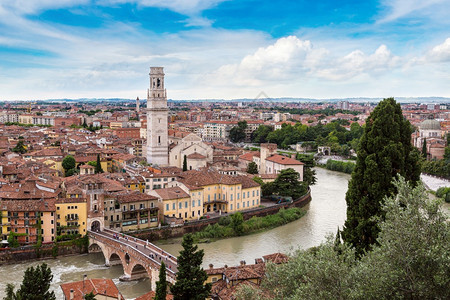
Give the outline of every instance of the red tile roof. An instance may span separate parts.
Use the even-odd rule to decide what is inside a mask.
[[[114,283],[111,279],[85,279],[83,285],[83,281],[71,282],[72,283],[61,284],[60,286],[64,293],[65,299],[70,299],[70,293],[73,289],[73,300],[84,300],[83,294],[88,294],[91,292],[95,295],[99,295],[111,297],[116,299],[120,299],[125,300],[125,299],[120,293],[118,289]],[[120,295],[120,298],[117,297]]]
[[[270,161],[283,165],[303,165],[305,164],[295,159],[277,154],[275,154],[271,156],[267,158],[266,157],[266,161]]]

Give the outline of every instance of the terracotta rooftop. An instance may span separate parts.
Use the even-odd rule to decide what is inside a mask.
[[[154,299],[156,294],[155,291],[151,291],[139,297],[135,298],[135,300],[152,300]],[[173,295],[166,295],[166,300],[171,300],[173,299]]]
[[[266,157],[266,161],[269,161],[283,165],[303,165],[305,164],[295,159],[277,154],[275,154],[271,156],[267,158]]]
[[[85,279],[84,282],[84,290],[83,287],[83,281],[71,282],[72,283],[61,284],[60,286],[64,293],[65,299],[82,300],[84,299],[83,294],[88,294],[91,292],[95,295],[107,296],[115,299],[119,299],[126,300],[120,293],[118,289],[114,283],[111,279]],[[73,298],[70,297],[71,290],[73,290]]]
[[[188,155],[187,158],[190,159],[204,159],[207,157],[199,153],[195,152],[193,153]]]
[[[181,198],[189,198],[189,194],[188,194],[183,190],[179,187],[172,187],[170,188],[159,189],[153,190],[164,200],[176,199]]]
[[[271,261],[272,262],[276,264],[286,263],[289,259],[290,258],[286,255],[282,253],[274,253],[272,254],[263,256],[265,262]]]

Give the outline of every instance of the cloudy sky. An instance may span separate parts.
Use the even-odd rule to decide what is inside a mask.
[[[164,66],[166,75],[166,86],[170,99],[254,98],[262,91],[271,97],[299,97],[322,98],[412,96],[450,96],[450,0],[279,0],[275,1],[237,0],[15,0],[0,0],[0,99],[109,98],[114,97],[125,98],[146,97],[149,66]]]

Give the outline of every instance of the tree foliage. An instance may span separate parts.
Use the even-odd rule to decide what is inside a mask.
[[[176,282],[170,289],[174,297],[174,300],[202,300],[208,297],[211,289],[211,284],[204,284],[207,278],[207,274],[201,267],[204,253],[203,250],[198,250],[198,246],[193,246],[193,238],[192,234],[187,234],[183,236],[182,249],[178,258],[178,271],[176,277]]]
[[[241,212],[235,212],[231,217],[231,226],[236,235],[240,236],[241,235],[244,233],[244,229],[243,226],[244,220],[243,216]]]
[[[92,291],[90,293],[85,295],[84,298],[84,300],[95,300],[95,296]]]
[[[399,173],[409,181],[418,182],[420,174],[419,153],[411,144],[411,127],[409,122],[403,117],[400,105],[392,97],[381,101],[366,121],[366,126],[358,148],[357,162],[349,184],[349,188],[346,195],[347,209],[347,218],[342,235],[344,241],[355,247],[358,256],[369,249],[375,243],[379,229],[373,217],[382,215],[381,209],[384,197],[392,195],[397,191],[391,180]]]
[[[11,150],[12,152],[19,153],[23,154],[27,152],[27,148],[24,143],[23,139],[22,139],[20,140],[19,140],[15,147]]]
[[[163,261],[161,264],[159,271],[159,280],[160,281],[156,282],[155,300],[166,300],[167,290],[166,270],[166,267]]]
[[[269,133],[274,131],[274,129],[272,126],[266,125],[260,125],[256,130],[252,132],[252,134],[251,139],[253,143],[266,143],[267,141],[267,137],[269,134]]]
[[[229,135],[232,142],[239,142],[243,141],[246,137],[245,130],[247,127],[247,122],[245,121],[240,121],[237,126],[234,126],[230,131]]]
[[[71,155],[67,155],[63,160],[62,163],[62,167],[63,167],[65,171],[75,168],[76,164],[75,158]]]
[[[414,188],[406,182],[404,178],[400,177],[393,183],[399,195],[386,198],[382,207],[385,217],[376,218],[380,229],[377,245],[358,260],[355,255],[355,249],[346,244],[335,243],[335,238],[329,237],[327,242],[317,247],[306,250],[298,250],[287,263],[279,265],[268,264],[265,278],[258,289],[245,287],[237,293],[238,299],[375,299],[449,299],[450,257],[450,225],[439,200],[429,200],[424,188],[420,185]]]
[[[37,268],[31,267],[27,268],[24,275],[22,283],[19,289],[14,293],[14,286],[10,284],[7,285],[7,291],[6,296],[3,300],[55,300],[56,298],[54,292],[49,290],[50,288],[50,284],[53,278],[50,268],[44,263],[42,264],[35,267]]]
[[[97,157],[95,169],[95,174],[102,173],[104,172],[101,165],[100,156],[101,155],[97,154]]]
[[[299,198],[307,192],[307,183],[299,181],[300,176],[298,172],[291,168],[287,168],[289,169],[282,170],[275,180],[271,183],[267,183],[262,187],[263,195],[270,195],[272,194],[291,197],[295,199]]]
[[[183,160],[183,169],[181,170],[186,171],[187,171],[187,157],[188,156],[184,155]]]
[[[424,138],[422,148],[422,155],[426,160],[427,158],[427,143],[426,138]]]
[[[249,163],[247,167],[247,173],[252,174],[258,174],[258,168],[256,163],[252,161],[252,162]]]

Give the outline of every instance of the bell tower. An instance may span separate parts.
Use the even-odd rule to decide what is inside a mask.
[[[165,166],[168,165],[168,120],[167,95],[164,86],[164,75],[163,67],[150,67],[150,88],[147,92],[147,162],[161,166]]]

